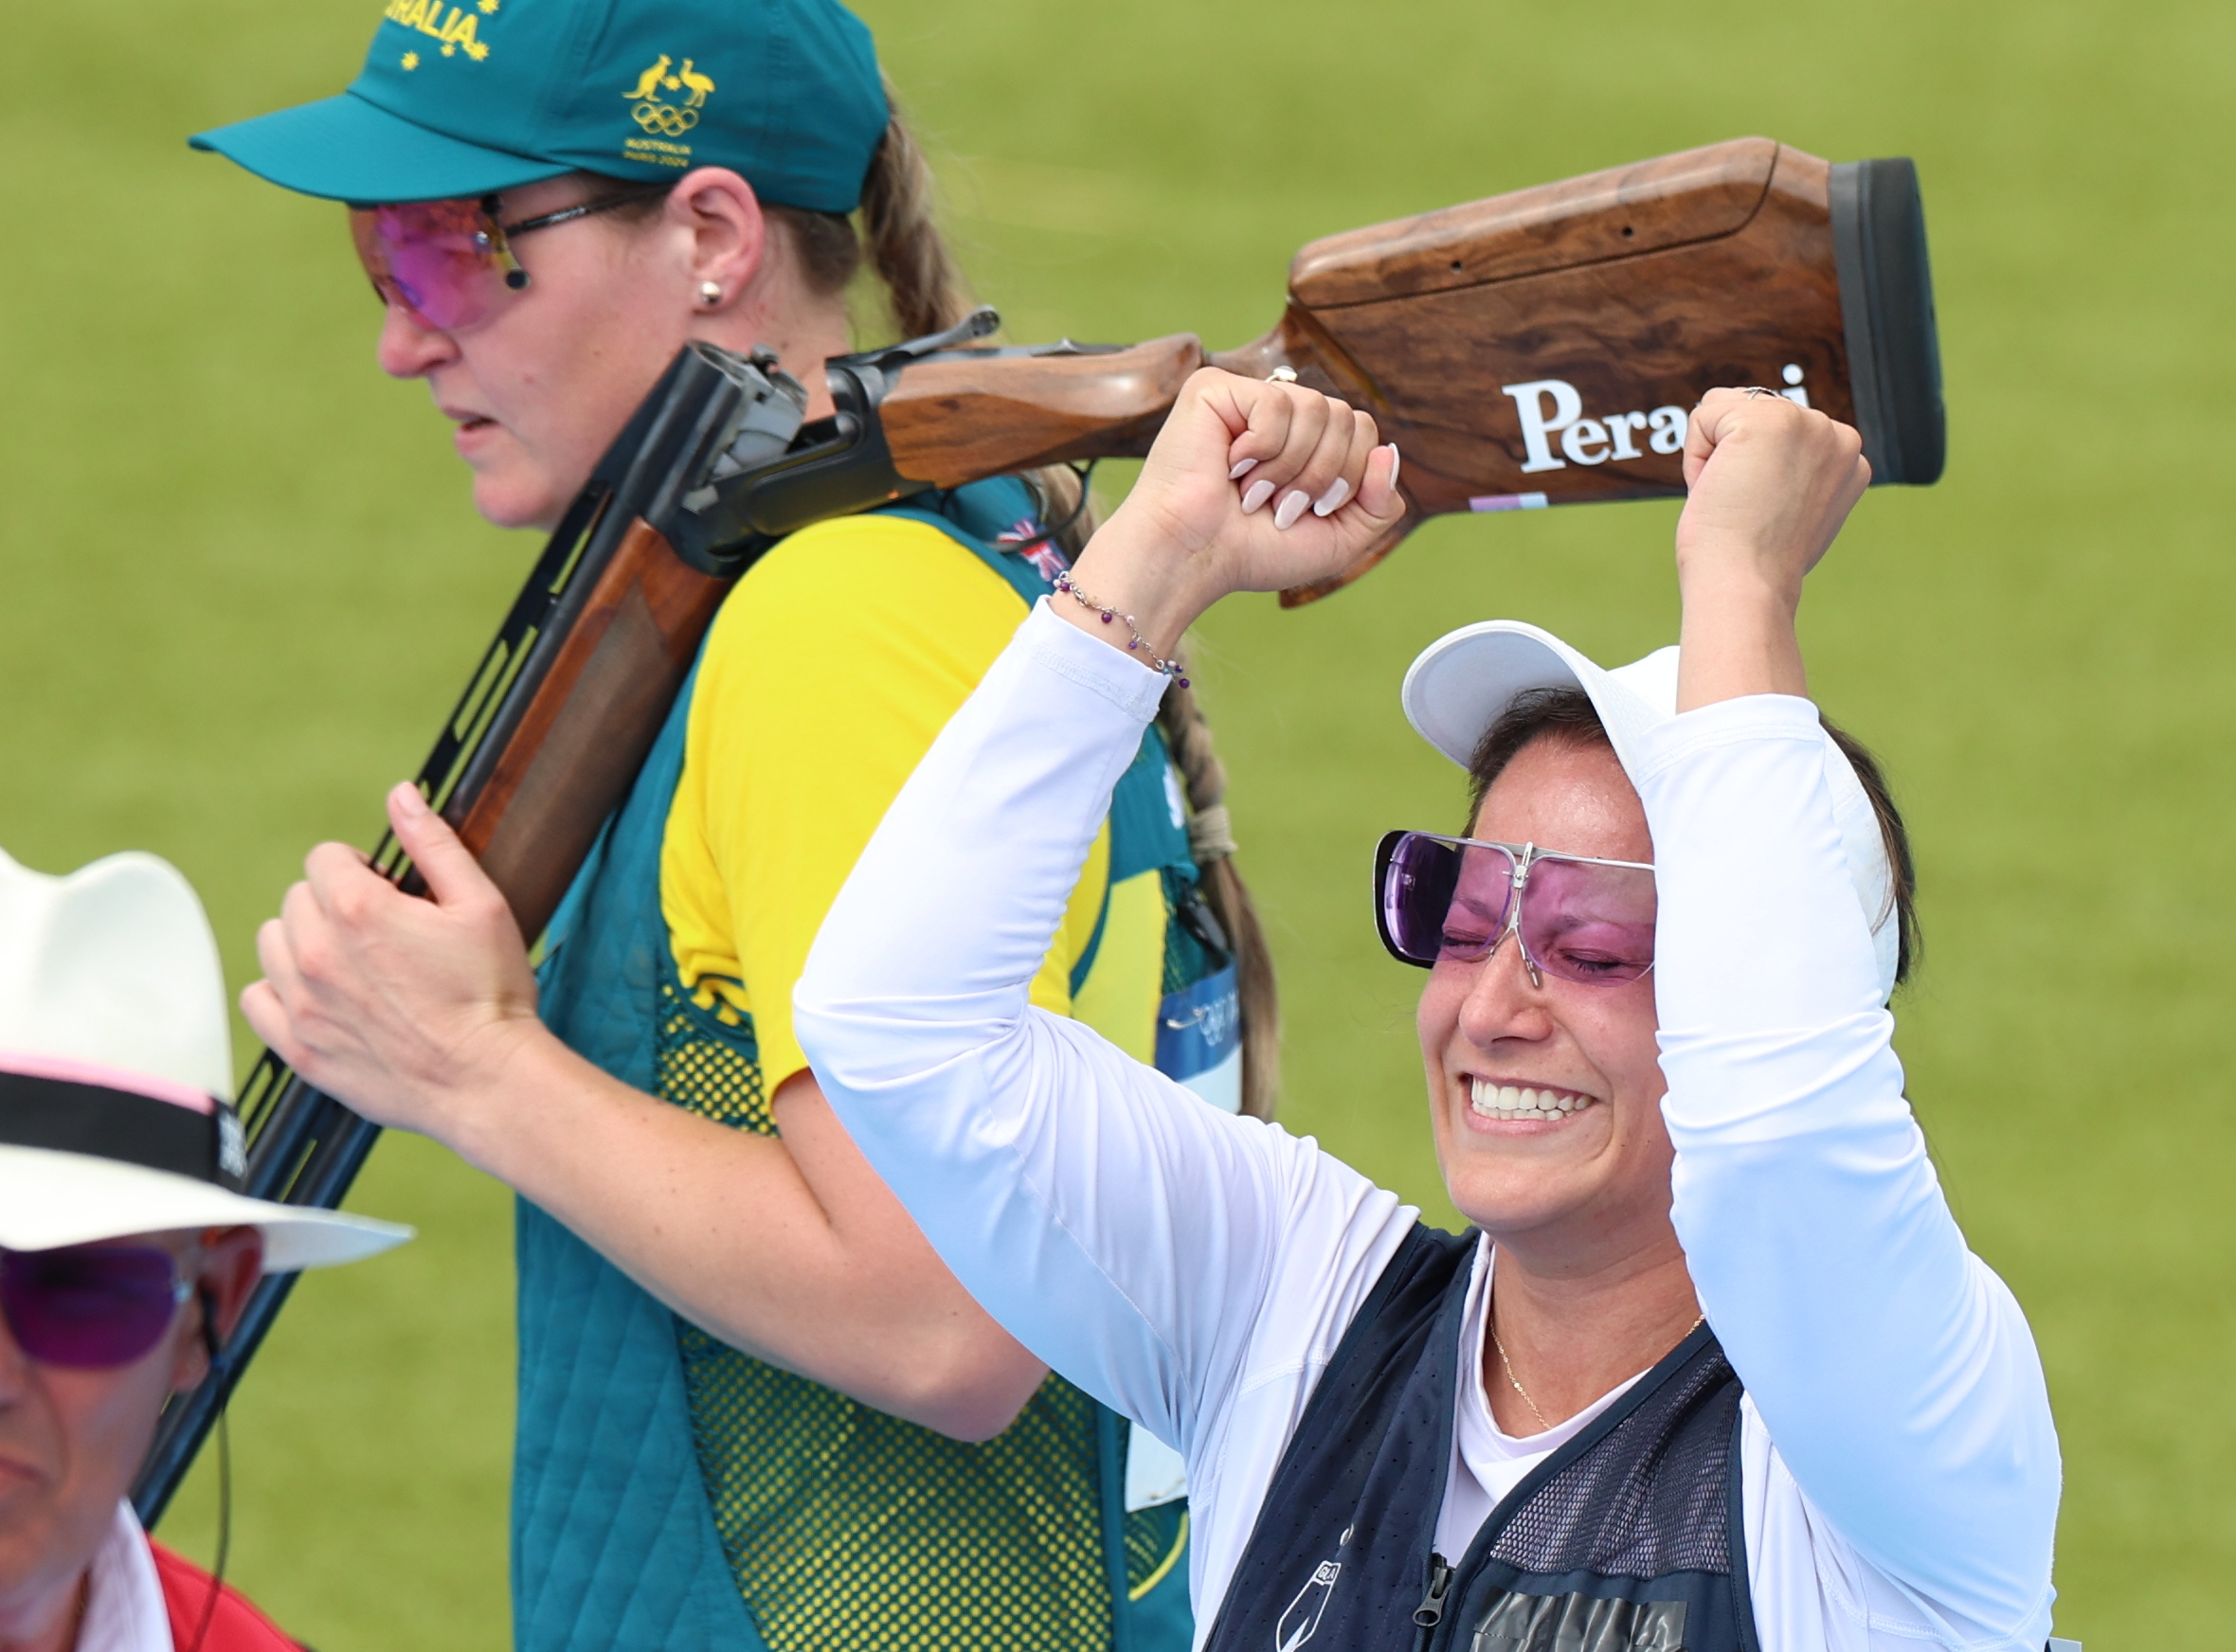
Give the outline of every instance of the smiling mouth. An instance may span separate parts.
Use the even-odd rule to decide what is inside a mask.
[[[1598,1098],[1557,1089],[1502,1085],[1470,1076],[1470,1110],[1480,1117],[1504,1121],[1556,1121],[1569,1117],[1597,1104]]]

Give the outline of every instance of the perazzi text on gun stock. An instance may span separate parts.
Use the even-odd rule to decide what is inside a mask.
[[[1370,412],[1402,452],[1409,517],[1681,494],[1685,419],[1715,385],[1763,384],[1857,425],[1876,481],[1930,484],[1941,473],[1944,429],[1930,278],[1916,171],[1904,158],[1833,165],[1762,138],[1745,138],[1328,238],[1296,255],[1282,319],[1259,341],[1216,355],[1188,334],[1116,347],[983,348],[994,313],[982,310],[947,333],[826,363],[834,416],[804,424],[805,393],[763,352],[747,359],[701,343],[684,349],[612,445],[550,540],[429,756],[418,782],[507,896],[524,936],[538,936],[640,766],[728,587],[769,544],[812,522],[988,476],[1061,462],[1145,455],[1186,376],[1207,363],[1260,378],[1280,368]],[[265,1054],[240,1097],[250,1195],[332,1209],[344,1197],[379,1131]],[[171,1402],[134,1494],[141,1519],[153,1526],[285,1299],[293,1275],[265,1279],[205,1384]],[[1389,552],[1394,539],[1340,580],[1283,597],[1290,604],[1326,594]],[[409,889],[415,874],[386,842],[375,861]]]

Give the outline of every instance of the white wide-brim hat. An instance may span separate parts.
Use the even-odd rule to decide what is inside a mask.
[[[280,1272],[353,1261],[409,1239],[411,1230],[374,1219],[248,1198],[241,1191],[245,1160],[240,1123],[225,1097],[232,1078],[226,996],[214,938],[191,887],[169,863],[140,853],[115,854],[62,878],[33,872],[0,852],[0,1248],[27,1251],[174,1230],[252,1226],[262,1232],[266,1271]]]
[[[1484,621],[1449,633],[1423,651],[1408,670],[1400,695],[1411,725],[1434,747],[1463,768],[1470,765],[1478,743],[1519,695],[1535,689],[1579,688],[1593,702],[1618,760],[1635,783],[1641,744],[1650,729],[1676,717],[1679,649],[1669,645],[1620,668],[1603,668],[1562,640],[1525,621]],[[1828,733],[1824,738],[1826,774],[1852,882],[1873,939],[1883,999],[1893,991],[1901,951],[1891,868],[1877,814],[1847,757]]]

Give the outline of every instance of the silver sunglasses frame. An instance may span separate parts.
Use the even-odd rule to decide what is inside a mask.
[[[1427,969],[1434,966],[1398,954],[1390,935],[1383,884],[1399,840],[1416,836],[1460,849],[1474,847],[1495,849],[1506,853],[1514,866],[1510,878],[1512,897],[1506,925],[1477,958],[1460,960],[1476,963],[1493,958],[1508,937],[1512,935],[1534,989],[1543,987],[1543,975],[1521,932],[1521,919],[1531,871],[1540,861],[1557,861],[1655,872],[1654,865],[1542,849],[1533,844],[1457,837],[1431,832],[1400,829],[1387,835],[1377,851],[1377,890],[1378,923],[1389,949],[1403,961]],[[1577,981],[1572,984],[1611,987],[1631,984],[1651,973],[1653,962],[1650,961],[1645,970],[1621,981]]]

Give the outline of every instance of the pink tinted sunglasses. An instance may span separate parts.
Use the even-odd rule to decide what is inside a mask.
[[[1586,985],[1614,985],[1637,980],[1652,968],[1657,895],[1651,865],[1573,855],[1520,845],[1399,831],[1387,834],[1377,850],[1377,925],[1386,948],[1403,962],[1432,968],[1444,961],[1473,962],[1488,957],[1512,934],[1534,983],[1545,975]]]
[[[668,193],[669,185],[645,185],[509,224],[498,222],[499,196],[351,206],[351,229],[360,259],[383,304],[400,305],[434,331],[455,332],[481,324],[511,297],[530,286],[530,275],[515,259],[510,242],[523,235]]]

